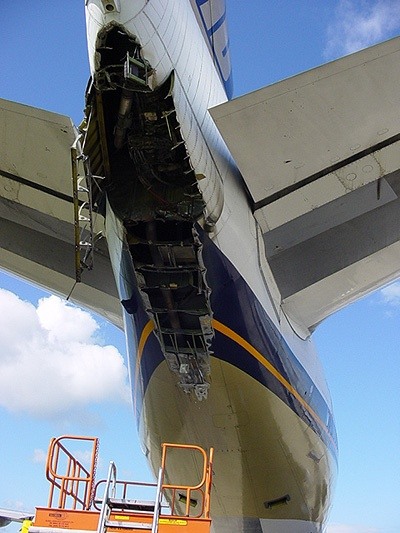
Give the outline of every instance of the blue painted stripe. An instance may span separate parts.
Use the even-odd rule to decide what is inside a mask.
[[[214,24],[211,28],[207,30],[207,35],[208,33],[209,38],[212,38],[213,34],[220,28],[225,21],[226,19],[226,8],[223,14]]]
[[[197,9],[203,26],[203,30],[208,39],[212,51],[214,62],[219,74],[221,80],[224,86],[226,94],[229,99],[233,97],[233,80],[232,69],[230,61],[227,57],[229,52],[229,43],[228,34],[226,26],[226,5],[225,0],[196,0]],[[224,77],[224,70],[221,65],[220,59],[214,43],[214,34],[225,24],[226,43],[221,52],[224,59],[229,60],[229,74],[227,78]],[[210,2],[214,4],[221,4],[223,7],[223,14],[209,29],[208,27],[202,11],[202,7]]]

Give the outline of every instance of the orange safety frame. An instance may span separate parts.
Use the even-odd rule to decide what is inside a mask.
[[[191,450],[200,453],[203,459],[203,470],[202,477],[199,483],[195,486],[168,484],[162,483],[162,489],[165,490],[170,489],[172,492],[172,500],[171,505],[173,516],[174,514],[175,504],[177,491],[186,491],[186,497],[185,516],[190,517],[190,511],[191,497],[192,493],[197,491],[202,494],[202,506],[200,512],[197,517],[209,518],[210,514],[210,497],[212,481],[212,474],[213,456],[214,450],[210,447],[209,459],[204,449],[195,445],[191,445],[164,443],[162,446],[162,459],[161,468],[164,473],[166,468],[168,449],[174,449]]]
[[[56,495],[58,490],[58,502],[56,507],[60,509],[67,508],[67,498],[70,498],[71,504],[70,508],[86,510],[90,509],[94,495],[94,486],[97,464],[99,439],[95,437],[71,436],[64,435],[56,438],[51,439],[48,452],[46,466],[46,477],[50,483],[50,487],[48,503],[48,508],[53,508]],[[70,453],[64,444],[65,440],[74,441],[84,441],[92,443],[90,468],[87,468]],[[65,473],[61,475],[58,471],[61,460],[66,460],[66,468]]]

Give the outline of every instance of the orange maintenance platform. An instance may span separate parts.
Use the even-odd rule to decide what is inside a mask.
[[[34,520],[29,525],[28,533],[84,533],[94,531],[98,533],[133,533],[146,530],[155,533],[209,533],[211,524],[210,513],[210,497],[212,474],[213,449],[208,453],[196,445],[162,444],[161,463],[157,483],[129,481],[118,479],[116,465],[111,461],[107,479],[96,482],[95,478],[96,474],[99,442],[95,437],[62,436],[51,440],[46,465],[46,476],[50,483],[48,507],[37,507]],[[165,483],[172,478],[168,474],[168,456],[178,453],[182,455],[182,460],[188,460],[188,464],[200,465],[200,478],[192,485]],[[69,450],[67,446],[75,446],[83,444],[90,448],[90,460],[88,465],[76,458]],[[155,497],[150,500],[132,498],[133,493],[144,489],[153,491]]]

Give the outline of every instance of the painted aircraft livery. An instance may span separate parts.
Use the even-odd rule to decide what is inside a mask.
[[[1,140],[0,144],[1,266],[100,313],[125,331],[135,416],[144,451],[154,471],[159,468],[161,442],[194,443],[215,449],[212,519],[215,533],[316,533],[324,530],[336,476],[338,447],[330,395],[310,336],[319,323],[333,312],[399,275],[399,202],[400,134],[392,108],[400,99],[397,88],[400,42],[397,38],[233,100],[226,4],[224,0],[85,0],[90,73],[84,119],[78,130],[67,117],[0,99]],[[189,465],[173,462],[174,472],[190,478]],[[16,148],[13,140],[17,135],[23,140]]]

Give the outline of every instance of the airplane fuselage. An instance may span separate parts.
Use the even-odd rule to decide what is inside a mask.
[[[205,2],[170,0],[118,2],[87,1],[87,23],[92,85],[88,93],[88,122],[95,114],[102,146],[107,200],[104,206],[107,240],[117,286],[123,306],[133,400],[143,448],[154,471],[158,468],[160,443],[164,441],[196,443],[216,448],[212,514],[215,532],[321,532],[330,504],[336,469],[337,443],[329,393],[312,341],[296,332],[280,309],[276,286],[264,254],[264,246],[241,177],[207,109],[226,101],[226,90],[230,82],[228,44],[212,50],[204,35],[213,35],[218,44],[218,31],[226,26],[224,3],[213,2],[221,11],[213,26],[207,26]],[[176,463],[175,471],[186,467]]]

